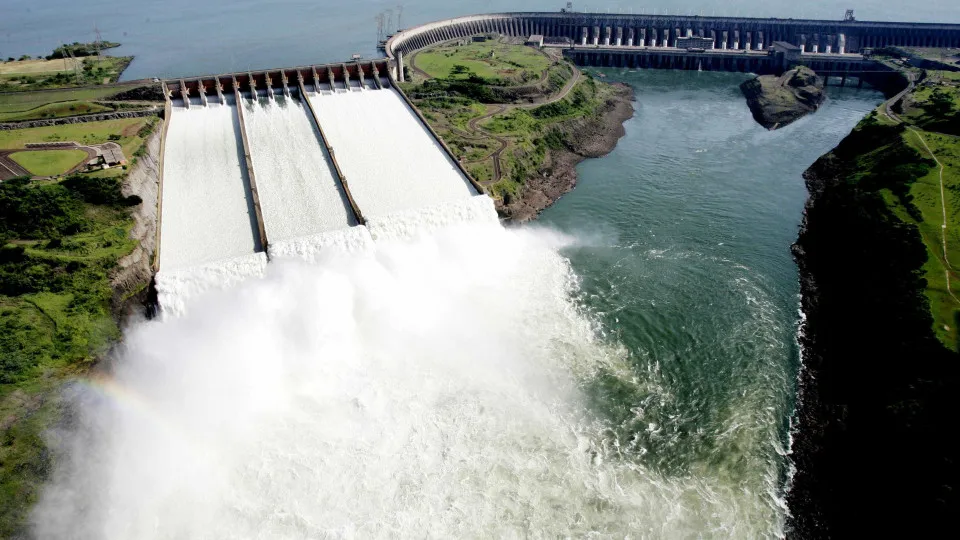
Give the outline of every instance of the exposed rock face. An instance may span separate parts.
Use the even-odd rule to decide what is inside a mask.
[[[818,109],[824,100],[823,83],[811,69],[801,66],[780,76],[764,75],[744,82],[740,87],[747,100],[751,111],[756,121],[768,129],[778,129]]]
[[[526,179],[520,197],[505,204],[497,200],[497,212],[508,221],[523,222],[536,218],[538,214],[574,188],[577,182],[576,165],[585,159],[605,156],[612,151],[621,137],[625,135],[624,122],[634,115],[632,101],[634,97],[633,89],[627,84],[613,84],[617,91],[594,116],[564,122],[559,128],[564,136],[565,148],[549,151],[540,173]]]
[[[152,101],[163,102],[164,96],[160,83],[141,86],[120,92],[107,98],[112,101]]]
[[[112,301],[115,313],[124,318],[137,315],[137,311],[145,304],[152,275],[152,259],[156,247],[157,207],[159,180],[159,164],[160,134],[163,128],[162,124],[157,126],[145,143],[146,153],[138,158],[123,182],[122,191],[123,196],[137,195],[142,199],[142,203],[131,210],[134,224],[130,235],[139,242],[133,252],[119,260],[117,267],[111,278],[111,283],[114,293]]]
[[[160,115],[162,112],[162,108],[156,106],[145,110],[137,111],[124,111],[92,114],[58,118],[32,120],[20,122],[0,123],[0,131],[60,125],[72,124],[128,118],[135,118]]]

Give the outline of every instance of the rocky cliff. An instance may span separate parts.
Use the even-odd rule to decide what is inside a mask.
[[[801,232],[793,251],[800,271],[803,310],[806,316],[799,340],[803,349],[799,401],[794,421],[792,457],[797,469],[788,498],[788,538],[909,537],[936,537],[954,523],[958,483],[957,451],[948,432],[955,416],[960,358],[935,339],[922,270],[928,258],[917,227],[902,220],[888,205],[884,193],[896,192],[894,183],[905,179],[883,173],[913,163],[921,173],[930,168],[925,159],[903,142],[904,127],[872,124],[869,117],[833,151],[820,159],[804,174],[810,194]]]

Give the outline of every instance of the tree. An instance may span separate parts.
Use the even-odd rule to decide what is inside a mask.
[[[941,116],[949,114],[954,106],[953,100],[949,93],[940,88],[938,88],[932,93],[929,104],[925,107],[930,113]]]

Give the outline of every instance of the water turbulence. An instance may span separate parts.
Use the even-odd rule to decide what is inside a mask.
[[[281,93],[269,99],[262,97],[246,105],[245,116],[246,131],[253,158],[266,230],[272,249],[284,250],[285,242],[357,225],[342,187],[337,179],[309,112],[297,97],[289,98]]]
[[[58,466],[33,515],[34,533],[41,538],[174,539],[178,538],[608,537],[764,537],[782,534],[783,512],[779,492],[783,447],[777,445],[779,399],[764,371],[746,361],[725,366],[723,358],[775,356],[769,298],[748,267],[719,256],[709,259],[724,269],[724,305],[746,305],[748,315],[724,314],[721,341],[706,339],[700,328],[615,319],[616,302],[644,301],[649,291],[595,283],[575,275],[568,255],[589,252],[594,264],[639,264],[643,281],[660,279],[655,288],[685,292],[684,283],[672,283],[667,259],[688,256],[669,247],[646,250],[642,261],[623,257],[620,250],[597,250],[580,237],[535,227],[502,228],[490,198],[475,194],[435,143],[410,145],[408,154],[387,152],[397,133],[359,120],[355,132],[326,128],[362,117],[336,112],[366,95],[405,123],[411,113],[392,90],[320,88],[309,98],[331,140],[367,220],[365,226],[294,228],[338,215],[298,218],[303,197],[264,213],[268,231],[289,231],[270,261],[241,269],[243,258],[189,268],[189,277],[168,290],[164,306],[177,314],[130,329],[110,375],[74,386],[75,422],[54,440]],[[315,190],[308,176],[271,175],[263,141],[253,143],[253,163],[263,190],[283,189],[287,180]],[[666,328],[693,339],[668,352],[638,345],[620,328],[633,324],[649,330],[652,344],[665,342]],[[250,115],[304,114],[291,104],[268,103]],[[670,303],[638,312],[653,319],[681,308]],[[414,176],[410,163],[436,161],[430,175]],[[263,115],[251,123],[262,129],[273,120]],[[709,351],[690,351],[691,343],[715,347]],[[325,156],[311,146],[317,169]],[[400,164],[394,176],[386,164]],[[616,301],[596,301],[609,293]]]
[[[242,164],[243,154],[236,104],[231,96],[226,96],[224,102],[213,101],[207,106],[179,104],[173,107],[166,142],[162,199],[162,207],[167,209],[161,221],[160,248],[160,273],[156,276],[160,302],[171,312],[181,312],[185,300],[213,286],[229,286],[251,275],[260,275],[267,262],[256,233],[255,213],[249,180]]]
[[[623,534],[685,536],[704,531],[747,537],[772,513],[762,496],[708,475],[667,476],[644,466],[641,452],[623,443],[605,411],[587,396],[611,376],[630,389],[658,385],[632,372],[623,346],[602,337],[592,317],[575,303],[577,280],[559,250],[573,240],[544,230],[506,230],[499,225],[488,198],[478,197],[477,207],[460,215],[488,214],[476,221],[451,216],[445,225],[428,211],[424,232],[413,235],[415,216],[377,241],[361,252],[325,251],[312,263],[287,260],[268,265],[264,276],[196,299],[184,315],[135,328],[128,336],[113,378],[77,392],[82,412],[77,429],[62,441],[67,462],[58,469],[35,514],[37,535],[89,538],[264,538],[456,536]]]

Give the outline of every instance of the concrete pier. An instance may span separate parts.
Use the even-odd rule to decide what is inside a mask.
[[[258,191],[255,176],[249,144],[247,137],[243,111],[243,106],[238,87],[234,84],[234,89],[236,104],[235,110],[238,116],[243,151],[246,169],[258,231],[260,245],[265,252],[268,251],[269,245]]]

